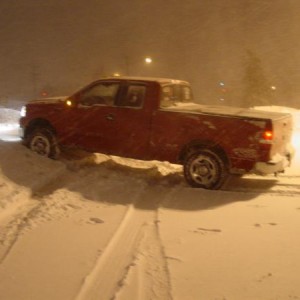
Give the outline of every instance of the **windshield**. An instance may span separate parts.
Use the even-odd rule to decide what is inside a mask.
[[[161,94],[161,98],[160,107],[163,108],[175,106],[186,103],[194,103],[193,98],[192,92],[190,86],[186,85],[174,84],[169,84],[171,85],[166,85],[162,87]]]

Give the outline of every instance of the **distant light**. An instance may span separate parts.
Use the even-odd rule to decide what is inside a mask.
[[[19,129],[19,124],[17,123],[1,123],[0,126],[0,130],[1,134],[3,132],[13,131],[11,130]]]
[[[277,89],[276,86],[271,86],[271,88],[270,86],[271,90],[276,90]]]
[[[42,97],[47,97],[48,95],[49,94],[45,91],[42,91],[41,94]]]
[[[15,123],[3,123],[5,124],[0,124],[0,139],[1,141],[12,142],[19,142],[21,139],[19,135],[19,131],[20,129],[19,124]]]
[[[119,72],[118,74],[117,72],[112,75],[115,77],[120,77],[121,76]]]
[[[221,86],[225,86],[225,83],[223,82],[219,82],[220,87]]]
[[[225,99],[223,98],[218,99],[221,101],[225,101]]]
[[[151,64],[152,62],[152,58],[148,57],[147,58],[146,56],[145,61],[147,64]]]

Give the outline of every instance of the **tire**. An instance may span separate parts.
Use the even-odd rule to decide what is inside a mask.
[[[48,157],[54,159],[58,157],[60,152],[59,149],[55,135],[52,131],[46,128],[35,128],[30,134],[27,140],[27,144],[28,148],[32,150],[34,152],[42,156]]]
[[[188,184],[194,187],[209,189],[220,189],[224,183],[228,175],[227,168],[224,162],[220,156],[213,151],[206,149],[202,149],[189,155],[185,161],[184,166],[184,175],[186,180]]]

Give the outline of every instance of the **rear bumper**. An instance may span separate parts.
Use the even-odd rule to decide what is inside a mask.
[[[292,153],[285,156],[277,154],[271,161],[265,162],[257,162],[254,167],[253,172],[253,173],[263,175],[284,172],[285,169],[290,166],[291,162],[291,157],[292,159],[293,155]]]

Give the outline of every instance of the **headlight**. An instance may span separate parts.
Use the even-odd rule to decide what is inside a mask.
[[[20,113],[21,118],[22,117],[25,117],[26,115],[26,106],[22,106]]]

